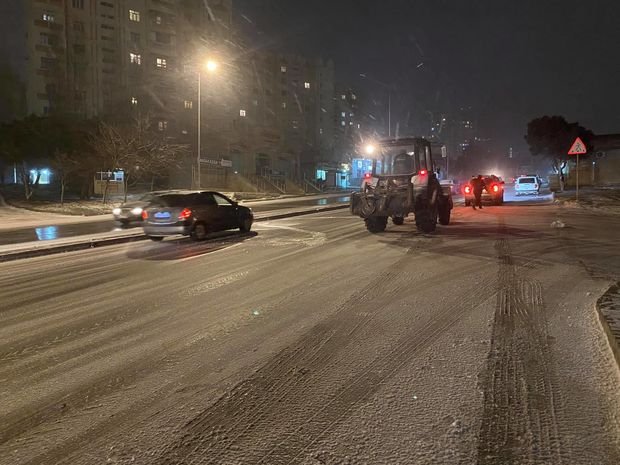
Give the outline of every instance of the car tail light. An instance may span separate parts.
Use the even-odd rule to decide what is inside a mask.
[[[364,176],[365,179],[369,179],[371,178],[371,174],[370,173],[366,173]]]
[[[465,186],[464,191],[467,194],[471,193],[471,186],[467,185],[469,186]]]
[[[146,220],[148,218],[148,214],[146,210],[143,210],[141,216],[143,220]]]
[[[191,209],[187,208],[184,208],[179,215],[179,217],[177,217],[181,220],[185,220],[190,218],[192,214],[192,213]]]
[[[427,170],[423,169],[419,171],[419,175],[424,176],[427,174]]]
[[[493,185],[492,189],[493,189],[494,192],[499,192],[499,186],[497,185]]]

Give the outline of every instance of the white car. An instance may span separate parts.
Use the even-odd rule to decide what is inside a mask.
[[[540,182],[538,176],[521,176],[516,179],[515,184],[515,192],[517,196],[522,195],[538,195],[540,191]]]

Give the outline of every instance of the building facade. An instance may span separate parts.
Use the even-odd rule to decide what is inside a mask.
[[[174,187],[188,187],[199,165],[203,185],[226,187],[235,176],[280,176],[296,180],[315,179],[317,170],[336,165],[349,151],[344,141],[352,139],[354,110],[348,95],[347,102],[339,102],[335,95],[335,71],[333,62],[296,55],[254,50],[245,46],[233,29],[232,0],[53,0],[6,0],[1,3],[0,80],[5,90],[0,96],[2,121],[19,118],[29,114],[73,113],[85,118],[100,117],[124,118],[148,116],[154,128],[177,142],[187,144],[192,154],[174,178]],[[336,107],[346,112],[346,129],[337,126]],[[203,65],[208,60],[214,60],[218,66],[209,72]]]

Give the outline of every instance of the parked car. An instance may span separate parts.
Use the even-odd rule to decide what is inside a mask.
[[[538,177],[534,175],[529,176],[521,176],[516,179],[515,184],[515,193],[517,196],[522,195],[538,195],[540,191],[540,181]]]
[[[486,187],[482,194],[482,202],[489,203],[496,205],[502,205],[504,201],[504,182],[500,177],[490,174],[492,175],[483,175],[483,180]],[[474,195],[472,187],[468,182],[463,189],[464,198],[466,207],[474,204]]]
[[[113,218],[122,225],[127,225],[131,223],[142,223],[142,211],[154,200],[157,195],[160,195],[171,191],[158,191],[156,192],[151,192],[143,195],[137,200],[129,201],[124,203],[119,207],[112,210]]]
[[[237,228],[244,232],[250,232],[254,219],[252,210],[239,204],[220,193],[211,191],[178,191],[157,196],[142,213],[144,233],[152,240],[161,241],[165,236],[180,235],[190,236],[193,240],[204,240],[209,233]]]

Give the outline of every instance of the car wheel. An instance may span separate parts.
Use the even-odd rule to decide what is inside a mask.
[[[246,232],[250,232],[252,225],[252,220],[251,218],[247,218],[243,220],[239,228],[241,232],[248,233]]]
[[[394,225],[403,225],[404,223],[404,217],[400,216],[395,216],[391,218]]]
[[[150,240],[157,242],[159,242],[163,240],[165,238],[161,236],[148,236]]]
[[[201,241],[205,239],[208,233],[208,231],[205,224],[203,223],[196,223],[194,226],[190,235],[193,240],[197,241]]]

